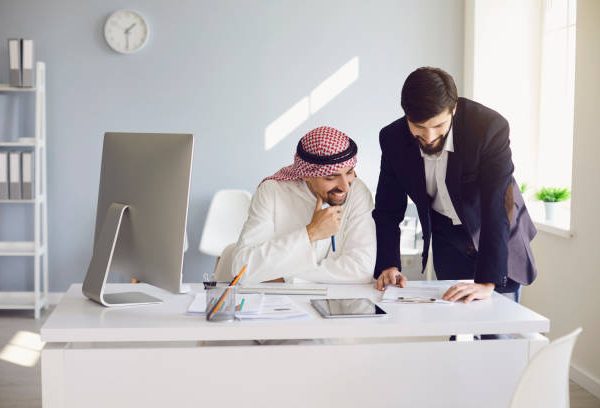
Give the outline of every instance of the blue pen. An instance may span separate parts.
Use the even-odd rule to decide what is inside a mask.
[[[331,243],[332,251],[334,252],[336,251],[335,236],[332,235],[331,238]]]

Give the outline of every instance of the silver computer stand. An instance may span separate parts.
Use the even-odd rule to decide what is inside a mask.
[[[107,279],[110,269],[123,217],[128,210],[129,205],[118,203],[112,203],[107,211],[104,221],[94,247],[93,253],[82,290],[85,296],[98,303],[107,307],[137,305],[157,303],[161,303],[162,300],[140,292],[104,293]]]

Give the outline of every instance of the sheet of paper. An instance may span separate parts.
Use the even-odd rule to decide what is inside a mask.
[[[237,307],[236,316],[255,315],[260,313],[264,300],[266,296],[263,294],[237,294],[236,299],[236,303]],[[243,307],[242,304],[242,299],[243,301]]]
[[[237,318],[241,320],[268,320],[291,319],[302,319],[311,317],[308,313],[291,300],[291,298],[287,296],[277,295],[265,295],[262,304],[260,312],[256,314],[246,314],[236,315]]]
[[[431,303],[452,304],[453,302],[443,300],[442,297],[448,288],[454,284],[454,282],[444,281],[442,283],[438,281],[425,283],[423,281],[419,282],[409,282],[407,287],[401,288],[391,285],[387,286],[382,296],[381,302],[388,302],[412,304]]]
[[[236,294],[236,309],[239,309],[242,299],[244,299],[244,305],[241,311],[236,311],[236,316],[239,314],[256,314],[260,312],[264,295],[260,294]],[[201,314],[205,314],[206,308],[206,292],[204,291],[195,294],[194,298],[190,304],[187,311],[188,313]]]

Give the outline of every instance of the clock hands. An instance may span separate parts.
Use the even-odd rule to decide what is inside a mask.
[[[126,35],[126,47],[128,51],[130,49],[129,38],[130,33],[131,35],[131,30],[135,27],[137,23],[134,22],[128,27],[124,30],[124,34]]]
[[[129,27],[125,29],[124,33],[127,35],[131,33],[129,32],[135,27],[137,23],[132,23]]]

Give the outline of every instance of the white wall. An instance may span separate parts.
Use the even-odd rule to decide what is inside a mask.
[[[579,0],[577,7],[577,31],[573,160],[572,229],[575,237],[567,239],[541,232],[532,243],[540,275],[535,283],[523,291],[523,304],[551,319],[551,339],[560,336],[579,326],[583,326],[583,332],[574,350],[572,378],[600,398],[600,242],[598,238],[600,231],[600,161],[598,157],[600,150],[599,124],[600,112],[600,17],[600,2],[596,0]]]
[[[443,66],[462,87],[463,53],[463,0],[383,0],[374,2],[359,0],[129,0],[52,0],[0,0],[0,82],[8,82],[6,39],[16,36],[35,39],[37,59],[47,62],[49,266],[51,291],[63,291],[73,282],[82,282],[91,255],[103,133],[107,131],[192,132],[196,138],[189,219],[190,248],[185,258],[184,281],[200,281],[203,272],[212,270],[214,258],[200,254],[197,249],[210,199],[219,188],[242,188],[253,191],[260,180],[291,162],[298,139],[311,128],[327,123],[346,131],[359,145],[358,173],[373,189],[378,179],[380,153],[378,143],[378,130],[400,116],[400,87],[408,74],[421,65]],[[273,148],[265,151],[265,128],[350,60],[357,57],[359,62],[359,78]],[[125,7],[140,11],[149,21],[151,34],[148,45],[137,54],[126,56],[111,51],[103,39],[103,25],[110,12]],[[0,259],[0,290],[26,290],[34,287],[25,259]],[[25,240],[22,207],[0,208],[0,239]],[[0,95],[0,137],[20,136],[14,114],[17,108]]]

